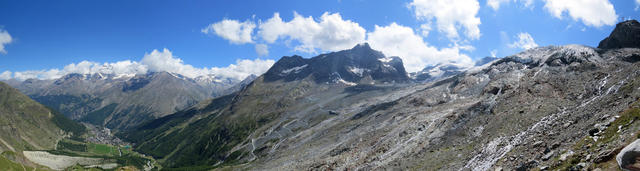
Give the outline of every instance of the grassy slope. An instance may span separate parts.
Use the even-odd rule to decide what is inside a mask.
[[[62,125],[67,125],[69,120],[65,120],[64,117],[60,118],[44,106],[32,100],[15,89],[0,81],[0,125],[2,129],[0,129],[0,138],[4,140],[10,146],[16,151],[29,150],[40,150],[53,149],[56,141],[62,137],[62,131],[56,123]],[[11,150],[4,144],[0,144],[3,150]]]

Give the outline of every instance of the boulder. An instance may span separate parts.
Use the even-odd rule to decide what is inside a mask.
[[[640,169],[640,139],[638,139],[621,150],[616,157],[619,166],[622,170],[629,171],[639,171]]]

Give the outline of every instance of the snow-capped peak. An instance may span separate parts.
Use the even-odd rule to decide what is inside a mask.
[[[540,47],[527,50],[512,56],[508,57],[516,61],[523,63],[533,63],[541,65],[545,62],[552,57],[578,57],[587,59],[592,57],[596,57],[595,60],[599,60],[600,59],[598,54],[594,48],[589,47],[581,45],[577,45],[573,45],[557,46],[552,46]]]
[[[369,72],[372,70],[368,69],[362,68],[351,66],[352,67],[348,67],[348,70],[352,73],[360,77],[362,77],[363,76],[365,72]]]

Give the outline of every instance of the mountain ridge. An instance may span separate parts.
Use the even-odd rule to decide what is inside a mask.
[[[192,79],[175,73],[165,72],[150,72],[145,74],[132,75],[94,74],[69,74],[54,80],[43,80],[29,79],[22,82],[16,81],[7,81],[34,99],[63,113],[68,117],[97,125],[118,129],[127,129],[140,123],[166,115],[188,107],[197,103],[202,100],[227,94],[233,91],[233,86],[242,80],[231,80],[221,81],[214,77]]]
[[[581,45],[535,47],[444,78],[417,84],[354,84],[346,86],[325,83],[329,74],[320,75],[321,79],[309,76],[320,72],[310,70],[310,60],[297,56],[287,57],[236,94],[204,102],[178,114],[170,115],[162,122],[132,131],[121,136],[131,139],[142,152],[158,157],[163,165],[169,168],[196,166],[203,169],[272,170],[338,170],[353,169],[357,170],[396,169],[480,170],[499,169],[516,170],[547,169],[617,168],[614,159],[605,157],[633,139],[640,126],[633,118],[640,115],[629,111],[639,110],[640,90],[636,89],[640,82],[640,62],[628,60],[629,56],[640,56],[640,49],[634,48],[602,50]],[[359,81],[343,75],[344,81]],[[314,58],[330,58],[324,54]],[[299,74],[287,78],[287,73]]]
[[[337,83],[342,82],[358,84],[362,81],[367,81],[370,76],[371,81],[380,83],[389,82],[408,82],[409,79],[400,58],[396,57],[387,57],[380,52],[372,49],[367,42],[357,45],[351,49],[319,55],[310,59],[306,59],[296,55],[283,57],[274,64],[265,74],[265,81],[269,82],[279,80],[291,81],[305,78],[312,75],[317,83]]]

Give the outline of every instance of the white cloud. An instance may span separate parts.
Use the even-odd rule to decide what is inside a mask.
[[[501,4],[506,3],[507,3],[512,0],[487,0],[487,5],[494,9],[494,10],[498,10]]]
[[[256,26],[254,22],[248,20],[244,22],[240,22],[236,20],[223,19],[225,20],[211,24],[205,28],[204,27],[201,31],[206,34],[214,34],[219,36],[230,41],[231,43],[238,44],[253,43],[252,37],[252,33]]]
[[[578,20],[582,21],[585,25],[599,27],[605,25],[612,25],[616,24],[617,20],[617,15],[613,6],[608,0],[546,0],[545,8],[556,18],[562,19],[565,12],[566,11],[570,17],[574,20],[578,21]]]
[[[274,60],[270,60],[256,59],[252,60],[246,59],[238,59],[235,64],[231,64],[226,67],[214,67],[209,69],[209,73],[214,75],[218,75],[224,77],[233,78],[241,80],[252,74],[256,75],[260,75],[267,71],[275,62]]]
[[[0,29],[0,54],[6,54],[7,52],[5,48],[5,44],[6,45],[12,42],[12,38],[10,34],[5,30]]]
[[[422,24],[420,25],[421,35],[424,37],[428,37],[429,34],[432,29],[431,27],[431,23],[426,23],[428,24]]]
[[[255,46],[255,50],[259,57],[260,56],[267,56],[269,53],[268,46],[265,44],[256,44]]]
[[[534,40],[530,34],[525,32],[523,33],[519,33],[517,37],[518,39],[518,40],[508,45],[511,48],[520,48],[525,50],[533,48],[538,47],[538,43],[537,45]]]
[[[268,43],[273,43],[279,39],[283,39],[288,42],[297,41],[301,44],[293,48],[297,51],[313,53],[318,49],[322,51],[334,51],[346,49],[351,47],[358,43],[364,42],[365,38],[365,29],[358,24],[349,20],[344,20],[339,13],[330,13],[326,12],[316,21],[312,16],[304,17],[294,12],[294,17],[291,21],[285,22],[280,17],[279,13],[275,13],[273,17],[260,24],[258,33],[262,39]]]
[[[636,6],[637,7],[633,10],[637,11],[638,11],[638,10],[640,7],[640,0],[635,0]]]
[[[455,40],[459,39],[458,29],[464,28],[466,37],[470,39],[478,39],[481,34],[478,26],[481,24],[480,18],[476,16],[480,7],[477,0],[414,0],[409,5],[414,11],[415,15],[418,19],[430,22],[434,19],[439,31],[445,33],[449,39]]]
[[[507,4],[512,1],[519,1],[517,0],[487,0],[487,5],[493,9],[497,11],[500,7],[503,4]],[[525,7],[529,8],[533,8],[533,6],[534,0],[519,0],[524,6]]]
[[[497,49],[493,49],[495,50],[491,50],[490,53],[491,57],[496,57],[497,55]]]
[[[0,73],[0,80],[7,80],[12,78],[12,72],[8,71],[3,71],[5,72]]]
[[[374,31],[368,33],[368,38],[367,40],[374,49],[381,50],[386,56],[398,56],[402,59],[406,69],[409,72],[414,72],[422,70],[425,66],[440,63],[446,63],[453,62],[469,66],[473,65],[471,58],[464,54],[460,53],[461,48],[457,46],[439,49],[435,47],[427,45],[421,36],[417,35],[412,28],[393,23],[387,26],[376,26]]]
[[[67,65],[62,69],[36,70],[18,72],[14,72],[13,78],[23,80],[31,78],[42,79],[56,79],[68,74],[74,73],[85,74],[94,74],[99,73],[103,74],[124,75],[128,75],[143,74],[149,72],[163,72],[161,71],[176,73],[187,77],[194,78],[200,76],[214,75],[216,76],[241,80],[252,74],[259,75],[267,71],[276,61],[259,59],[251,60],[247,59],[237,60],[235,64],[231,64],[227,67],[197,68],[183,62],[180,58],[173,56],[172,52],[167,49],[163,49],[162,51],[154,50],[150,53],[145,54],[142,60],[138,62],[128,60],[111,63],[102,63],[87,61],[82,61],[78,63],[74,63]],[[10,79],[10,71],[5,71],[0,76],[0,80],[8,75]]]

